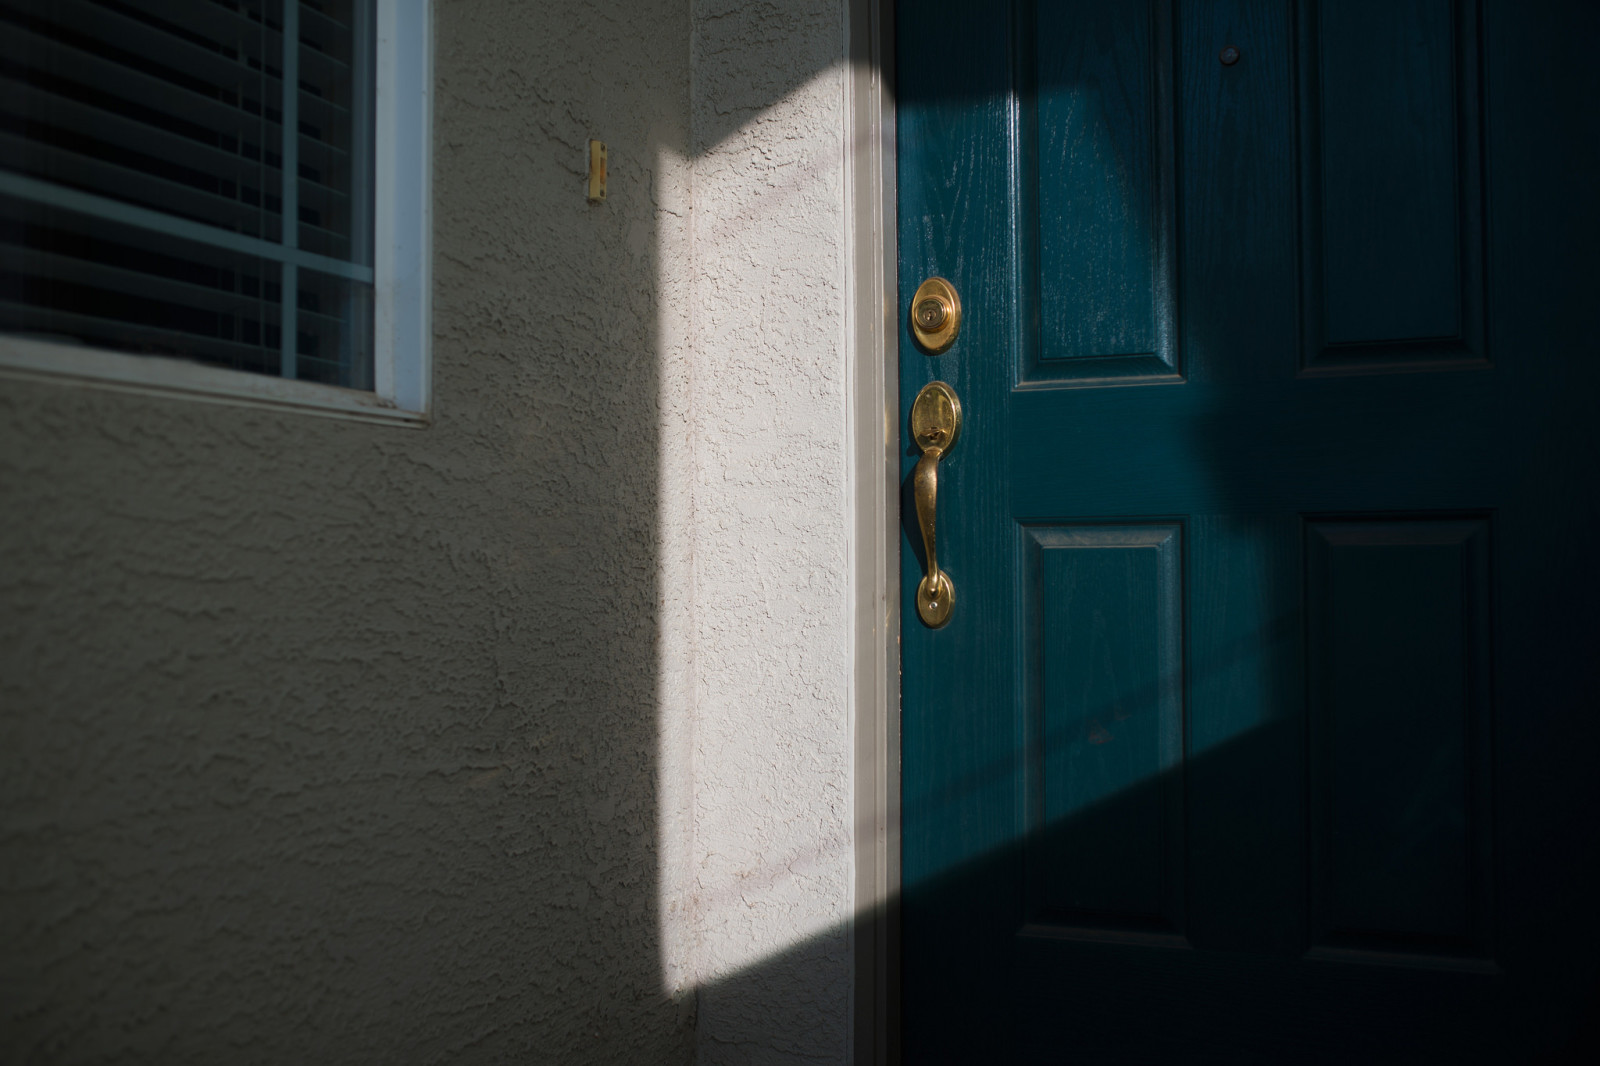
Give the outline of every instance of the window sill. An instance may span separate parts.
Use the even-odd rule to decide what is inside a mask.
[[[0,375],[119,391],[259,408],[391,425],[426,426],[431,420],[426,412],[403,410],[374,393],[309,382],[284,379],[155,356],[132,355],[72,345],[0,335]]]

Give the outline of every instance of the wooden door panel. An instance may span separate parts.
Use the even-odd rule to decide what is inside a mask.
[[[1056,931],[1125,929],[1174,934],[1182,932],[1184,852],[1180,763],[1183,749],[1182,528],[1176,523],[1020,527],[1025,701],[1029,828],[1027,834],[1028,926]],[[1160,779],[1162,788],[1141,787]]]
[[[1453,362],[1483,359],[1483,226],[1479,4],[1448,0],[1309,0],[1301,5],[1301,166],[1304,207],[1306,366],[1316,370],[1362,370],[1443,360]]]
[[[1021,229],[1039,316],[1037,343],[1025,346],[1022,380],[1031,382],[1168,377],[1178,372],[1174,257],[1176,234],[1172,91],[1172,8],[1167,3],[1039,4],[1017,45],[1019,83],[1033,82],[1019,139]]]
[[[1490,638],[1490,523],[1486,517],[1315,520],[1307,524],[1307,647],[1309,654],[1310,945],[1322,949],[1349,948],[1416,956],[1488,959],[1491,953],[1492,861]]]
[[[955,386],[967,416],[962,438],[940,465],[939,555],[957,590],[949,626],[922,628],[909,598],[922,574],[919,537],[909,520],[903,555],[904,1002],[908,1061],[1505,1062],[1585,1043],[1584,997],[1600,1012],[1600,899],[1599,705],[1592,679],[1600,622],[1593,465],[1600,454],[1594,296],[1600,285],[1597,11],[1576,1],[1160,0],[1149,3],[904,1],[898,21],[901,293],[940,273],[963,294],[963,336],[936,357],[901,342],[902,406],[934,378]]]

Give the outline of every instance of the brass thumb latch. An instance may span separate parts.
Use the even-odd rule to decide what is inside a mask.
[[[913,492],[917,517],[926,552],[927,572],[917,588],[916,603],[919,616],[930,628],[940,628],[949,621],[953,604],[953,586],[948,575],[938,567],[936,545],[936,523],[939,462],[955,444],[961,430],[961,409],[959,400],[951,387],[943,382],[936,381],[924,386],[912,404],[910,421],[913,438],[922,452],[913,475]]]

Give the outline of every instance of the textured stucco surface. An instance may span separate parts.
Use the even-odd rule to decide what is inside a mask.
[[[688,143],[688,0],[600,4],[441,0],[436,5],[435,425],[413,430],[0,379],[0,1060],[8,1062],[689,1062],[693,1055],[693,995],[662,980],[659,732],[662,604],[660,581],[661,280],[684,271],[656,186],[687,180],[659,169]],[[611,199],[601,208],[583,202],[587,137],[610,143]]]
[[[694,453],[693,577],[696,680],[694,820],[698,941],[700,1063],[842,1062],[849,1048],[852,785],[846,420],[846,282],[844,2],[695,0],[693,67]]]
[[[435,423],[419,431],[0,378],[0,1061],[786,1063],[847,1061],[851,1002],[851,748],[843,0],[628,0],[611,4],[435,0]],[[587,138],[609,143],[609,201],[588,206],[581,195]]]

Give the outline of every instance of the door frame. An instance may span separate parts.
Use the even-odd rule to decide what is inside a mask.
[[[850,934],[855,973],[850,1061],[858,1066],[888,1066],[899,1061],[899,951],[897,902],[900,886],[900,606],[897,230],[894,75],[894,0],[845,0],[844,51],[847,62],[844,161],[848,241],[846,256],[848,426],[851,597],[850,612],[853,705],[855,896]]]

